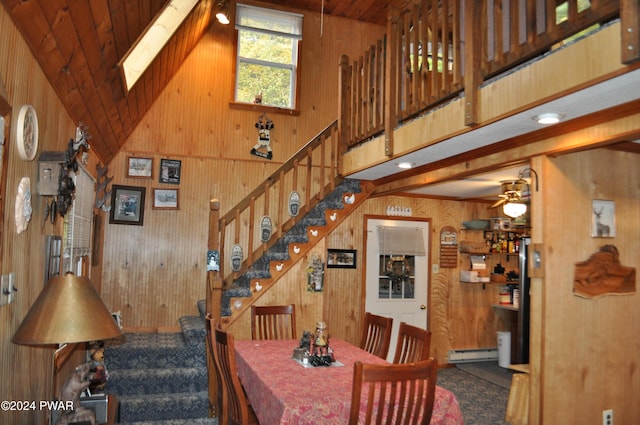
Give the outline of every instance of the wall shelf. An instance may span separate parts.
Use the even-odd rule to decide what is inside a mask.
[[[493,308],[500,309],[514,311],[519,311],[519,307],[512,304],[493,304],[491,305]]]

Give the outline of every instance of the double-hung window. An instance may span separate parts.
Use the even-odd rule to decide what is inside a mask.
[[[238,32],[237,59],[235,101],[243,103],[259,103],[280,108],[295,109],[298,57],[298,45],[302,35],[302,15],[245,5],[236,4],[236,28]]]

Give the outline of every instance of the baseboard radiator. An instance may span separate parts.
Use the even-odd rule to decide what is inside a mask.
[[[450,350],[448,353],[449,363],[461,363],[480,362],[487,361],[498,360],[498,348],[481,348],[479,349],[464,349]]]

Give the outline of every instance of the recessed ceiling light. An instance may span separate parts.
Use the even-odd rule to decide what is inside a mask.
[[[398,168],[402,168],[404,170],[408,170],[409,168],[413,168],[416,164],[412,162],[408,162],[404,161],[406,162],[399,162],[398,164]]]
[[[415,164],[416,163],[408,162],[400,162],[399,164],[398,162],[398,167],[402,169],[412,169]]]
[[[559,122],[563,116],[563,115],[556,113],[544,113],[534,117],[533,119],[539,123],[544,125],[555,124]]]

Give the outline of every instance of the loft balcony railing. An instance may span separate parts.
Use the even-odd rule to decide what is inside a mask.
[[[343,55],[340,66],[340,145],[342,153],[376,136],[385,134],[385,155],[393,156],[393,130],[404,121],[423,113],[464,92],[465,100],[465,125],[477,124],[477,92],[485,81],[552,49],[555,45],[592,27],[619,17],[622,22],[623,64],[640,59],[639,8],[637,0],[420,0],[414,7],[400,12],[392,10],[388,19],[386,35],[361,56],[352,60]]]

